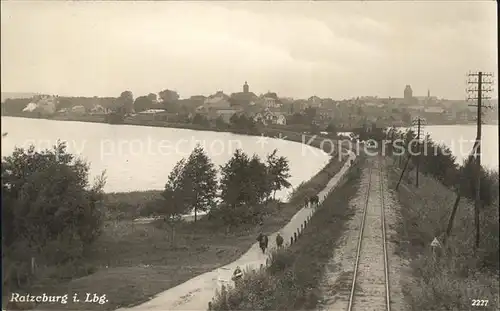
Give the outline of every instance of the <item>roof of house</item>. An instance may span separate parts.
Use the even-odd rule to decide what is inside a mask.
[[[263,97],[273,98],[277,100],[279,100],[279,98],[275,92],[268,92],[264,94]]]
[[[229,99],[229,96],[222,91],[218,91],[214,94],[210,95],[205,99],[209,99],[218,97],[222,97],[226,99]]]
[[[196,95],[192,96],[188,99],[195,100],[202,100],[206,99],[206,96],[202,95]]]

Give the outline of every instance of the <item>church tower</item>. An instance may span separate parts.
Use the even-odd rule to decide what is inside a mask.
[[[247,83],[247,81],[245,81],[245,84],[243,86],[243,91],[244,93],[248,93],[249,91],[249,87]]]
[[[404,90],[404,101],[406,105],[411,105],[413,100],[413,93],[410,85],[406,85],[405,89]]]

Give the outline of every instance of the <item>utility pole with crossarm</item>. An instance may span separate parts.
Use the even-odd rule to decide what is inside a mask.
[[[480,71],[476,73],[468,73],[468,79],[467,83],[468,85],[467,92],[469,101],[474,101],[477,103],[469,106],[477,107],[477,132],[472,154],[474,155],[476,167],[475,200],[475,225],[476,229],[475,250],[479,249],[480,239],[480,226],[479,213],[481,205],[480,189],[481,169],[481,152],[482,118],[482,108],[492,108],[489,106],[483,105],[483,101],[491,98],[485,95],[493,91],[491,87],[493,83],[493,73],[485,73]]]
[[[421,116],[418,116],[412,120],[412,125],[417,128],[416,129],[416,138],[418,145],[418,153],[416,157],[415,156],[416,164],[416,186],[418,189],[419,183],[419,168],[421,152],[422,148],[421,147],[421,140],[424,139],[423,126],[425,123],[425,119],[420,117]]]

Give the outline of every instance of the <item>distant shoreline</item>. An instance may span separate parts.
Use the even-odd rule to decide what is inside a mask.
[[[163,121],[157,121],[139,120],[131,118],[127,118],[120,124],[113,124],[116,125],[124,125],[147,126],[155,127],[178,128],[192,130],[220,132],[228,132],[236,134],[249,135],[254,136],[257,134],[253,134],[246,131],[240,131],[233,129],[228,130],[226,129],[221,129],[214,127],[208,127],[195,124],[185,123],[175,123]],[[105,115],[84,115],[80,116],[72,115],[57,115],[49,117],[41,117],[25,115],[14,115],[2,114],[2,116],[9,117],[52,120],[57,121],[70,121],[79,122],[98,123],[111,124],[105,121]],[[460,126],[469,125],[476,125],[475,122],[462,123],[442,122],[440,123],[427,123],[426,126],[445,126],[456,125]],[[285,131],[297,132],[293,129],[286,125],[278,126],[265,127],[268,128],[279,129]],[[482,125],[498,125],[498,119],[492,122],[485,123]],[[340,132],[350,132],[342,129],[339,129]],[[402,127],[408,127],[412,125],[405,125]]]

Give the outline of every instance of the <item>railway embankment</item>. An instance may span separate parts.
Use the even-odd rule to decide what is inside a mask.
[[[296,241],[286,248],[275,251],[270,255],[268,264],[260,269],[247,270],[241,283],[235,288],[231,286],[217,293],[211,304],[212,310],[315,310],[319,304],[322,296],[321,281],[325,267],[332,255],[331,251],[343,234],[346,222],[355,215],[349,207],[349,201],[358,193],[359,184],[364,158],[359,156],[350,171],[346,174],[343,180],[325,199],[314,214]]]
[[[478,249],[474,250],[475,234],[474,203],[466,198],[460,200],[454,216],[454,221],[450,223],[450,219],[457,196],[454,191],[429,175],[420,174],[418,188],[414,182],[415,170],[411,171],[403,178],[399,187],[395,189],[402,173],[396,162],[388,158],[389,168],[388,172],[389,188],[395,192],[397,200],[401,206],[401,220],[395,228],[402,240],[397,246],[397,252],[410,262],[410,271],[412,278],[403,282],[402,287],[405,301],[411,311],[458,310],[499,310],[499,283],[498,278],[499,266],[499,224],[498,195],[492,205],[486,205],[480,212],[480,244]],[[434,237],[439,242],[439,246],[430,247]]]

